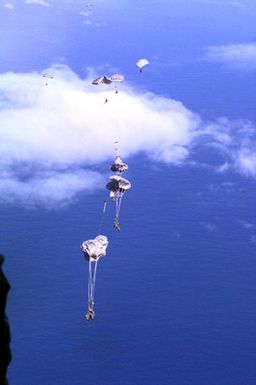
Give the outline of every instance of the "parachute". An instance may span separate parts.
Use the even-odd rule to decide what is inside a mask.
[[[89,262],[88,275],[88,308],[85,317],[88,321],[94,319],[95,315],[94,307],[95,301],[95,293],[97,269],[98,263],[101,257],[106,255],[106,250],[109,242],[107,236],[103,235],[99,235],[94,239],[90,239],[83,242],[80,246],[83,252],[85,259]],[[116,174],[109,177],[110,181],[105,187],[110,191],[110,196],[115,203],[116,210],[115,211],[114,227],[120,232],[119,217],[122,199],[126,191],[131,188],[131,183],[120,175],[125,171],[128,170],[128,165],[122,161],[121,157],[118,154],[118,143],[116,140],[115,145],[116,157],[114,162],[111,167],[111,170]],[[104,199],[104,203],[102,213],[102,217],[99,225],[98,234],[101,234],[107,205],[107,199]]]
[[[102,77],[99,77],[92,81],[92,84],[95,85],[104,84],[108,84],[112,83],[112,80],[109,78],[105,76],[100,76]]]
[[[120,174],[125,171],[128,170],[128,165],[122,161],[121,157],[120,156],[116,156],[114,163],[110,166],[111,171],[116,172],[119,174]]]
[[[120,74],[115,74],[111,76],[110,79],[112,82],[120,82],[124,81],[124,76]]]
[[[46,79],[46,81],[45,85],[48,86],[48,80],[53,79],[54,79],[54,76],[46,72],[42,74],[42,77]]]
[[[114,226],[119,232],[121,229],[119,223],[119,217],[121,206],[123,196],[127,190],[131,188],[131,184],[128,180],[123,178],[119,175],[113,175],[108,178],[112,180],[106,185],[106,189],[110,190],[110,196],[115,203],[116,205],[114,224]]]
[[[120,74],[115,74],[109,77],[108,77],[104,75],[100,77],[99,77],[92,81],[92,84],[95,85],[106,84],[108,85],[112,83],[120,83],[124,80],[124,76]],[[115,92],[118,93],[117,86],[115,86]]]
[[[84,256],[89,263],[88,284],[88,310],[86,316],[85,316],[87,320],[93,319],[95,316],[94,307],[94,303],[96,280],[97,266],[98,262],[101,257],[106,255],[106,251],[108,244],[108,240],[106,236],[102,235],[98,235],[95,239],[85,241],[81,244],[81,248],[84,254]]]
[[[124,76],[120,74],[115,74],[111,76],[110,79],[113,83],[120,83],[124,81]],[[117,95],[118,91],[117,86],[115,84],[115,92]]]
[[[139,59],[136,64],[137,66],[140,70],[140,72],[142,72],[142,68],[150,63],[149,62],[147,59],[143,58],[141,59]]]

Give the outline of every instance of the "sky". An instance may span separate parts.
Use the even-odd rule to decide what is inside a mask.
[[[211,167],[213,173],[237,173],[254,180],[256,176],[256,137],[255,133],[256,77],[256,3],[250,0],[169,0],[149,1],[139,0],[135,3],[125,0],[97,0],[90,2],[65,0],[0,0],[0,11],[0,204],[33,207],[61,208],[73,203],[82,194],[104,188],[108,170],[102,166],[111,162],[114,156],[114,142],[118,140],[120,154],[127,160],[142,154],[152,163],[180,167]],[[91,81],[102,75],[110,76],[116,73],[124,74],[125,80],[118,87],[117,95],[113,85],[92,86]],[[136,65],[138,58],[147,58],[151,63],[140,73]],[[213,162],[201,154],[213,149],[218,153]],[[44,79],[43,73],[49,74],[54,79]]]

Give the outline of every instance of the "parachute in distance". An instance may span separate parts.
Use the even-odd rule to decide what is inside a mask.
[[[108,178],[112,180],[106,185],[106,187],[110,192],[110,196],[115,203],[115,217],[113,226],[119,231],[121,230],[119,222],[119,217],[121,206],[123,196],[127,190],[131,188],[131,184],[128,180],[123,178],[119,175],[113,175]]]
[[[46,72],[42,74],[42,77],[46,79],[46,81],[45,85],[47,86],[48,85],[48,81],[54,79],[54,76],[51,74],[47,72]]]
[[[120,74],[115,74],[111,76],[110,75],[110,80],[113,82],[119,82],[117,83],[122,82],[124,81],[124,76]]]
[[[116,156],[114,163],[112,164],[110,168],[111,170],[112,171],[117,173],[120,174],[123,172],[128,170],[128,165],[122,161],[121,157],[120,156]]]
[[[93,319],[95,316],[94,308],[95,300],[94,302],[95,294],[96,278],[97,270],[97,266],[98,262],[101,257],[106,255],[106,251],[108,244],[108,240],[106,236],[102,235],[98,235],[95,239],[85,241],[81,244],[81,248],[84,254],[85,259],[89,262],[88,281],[88,308],[86,316],[85,316],[87,320]]]
[[[115,74],[111,76],[110,75],[110,80],[114,83],[118,83],[118,84],[124,81],[124,76],[120,74]],[[116,95],[118,92],[118,88],[116,84],[115,86],[115,91]]]
[[[142,68],[149,64],[149,61],[147,59],[143,58],[142,58],[138,60],[136,64],[139,69],[140,69],[140,72],[142,72]]]
[[[105,84],[111,84],[112,82],[113,81],[109,78],[105,76],[101,76],[92,81],[93,86],[94,85]]]

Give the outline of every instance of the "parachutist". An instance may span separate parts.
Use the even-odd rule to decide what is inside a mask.
[[[94,310],[89,308],[86,315],[85,316],[86,320],[88,320],[88,321],[95,318],[95,314]]]
[[[122,161],[121,157],[120,156],[116,156],[114,163],[110,166],[111,171],[115,172],[119,175],[123,172],[127,170],[128,170],[128,165]]]
[[[114,220],[113,227],[116,228],[120,233],[121,229],[119,223],[118,218],[115,218]]]
[[[54,79],[54,76],[48,73],[43,73],[42,76],[43,77],[47,80],[46,81],[45,86],[48,86],[48,80],[50,79]]]
[[[142,68],[150,63],[149,62],[147,59],[141,59],[139,60],[138,60],[136,64],[139,69],[140,69],[140,72],[142,72]]]
[[[94,307],[94,300],[96,280],[97,265],[100,258],[106,255],[106,249],[108,245],[108,240],[106,236],[102,235],[98,235],[95,239],[91,239],[83,242],[81,248],[87,261],[89,262],[88,281],[88,310],[85,317],[88,321],[95,317],[95,313],[93,309]]]

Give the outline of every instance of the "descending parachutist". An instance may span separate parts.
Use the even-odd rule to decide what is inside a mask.
[[[88,308],[88,310],[85,316],[86,320],[88,320],[88,321],[95,318],[95,313],[93,309]]]
[[[50,79],[54,79],[54,76],[48,73],[43,73],[42,76],[43,77],[47,80],[46,81],[45,86],[48,86],[48,80]]]
[[[116,157],[118,154],[118,146],[119,142],[117,141],[114,142],[115,147]]]
[[[147,59],[141,58],[143,59],[138,60],[136,64],[136,65],[139,69],[139,72],[142,72],[142,68],[149,64],[149,61]]]
[[[121,230],[118,218],[117,217],[114,219],[113,226],[115,228],[120,232]]]
[[[92,84],[97,86],[106,85],[108,86],[109,84],[114,83],[118,83],[118,84],[124,81],[124,76],[120,74],[115,74],[110,77],[103,75],[97,78],[92,81]],[[116,95],[118,93],[118,89],[117,85],[114,86]]]
[[[115,175],[110,176],[109,178],[111,181],[107,183],[106,187],[110,192],[110,198],[115,202],[116,210],[113,226],[119,231],[121,230],[119,222],[119,217],[121,206],[123,196],[127,190],[131,188],[131,183],[127,180],[120,176],[124,171],[128,170],[128,165],[122,161],[121,157],[118,154],[118,141],[115,141],[115,147],[116,157],[114,163],[110,166],[111,171],[115,172]]]
[[[95,288],[96,284],[96,280],[97,266],[98,262],[101,257],[106,255],[106,249],[108,245],[108,240],[106,236],[102,235],[98,235],[95,239],[85,241],[81,244],[81,248],[84,254],[84,256],[89,263],[88,280],[88,309],[85,318],[88,320],[95,318],[94,306]]]

